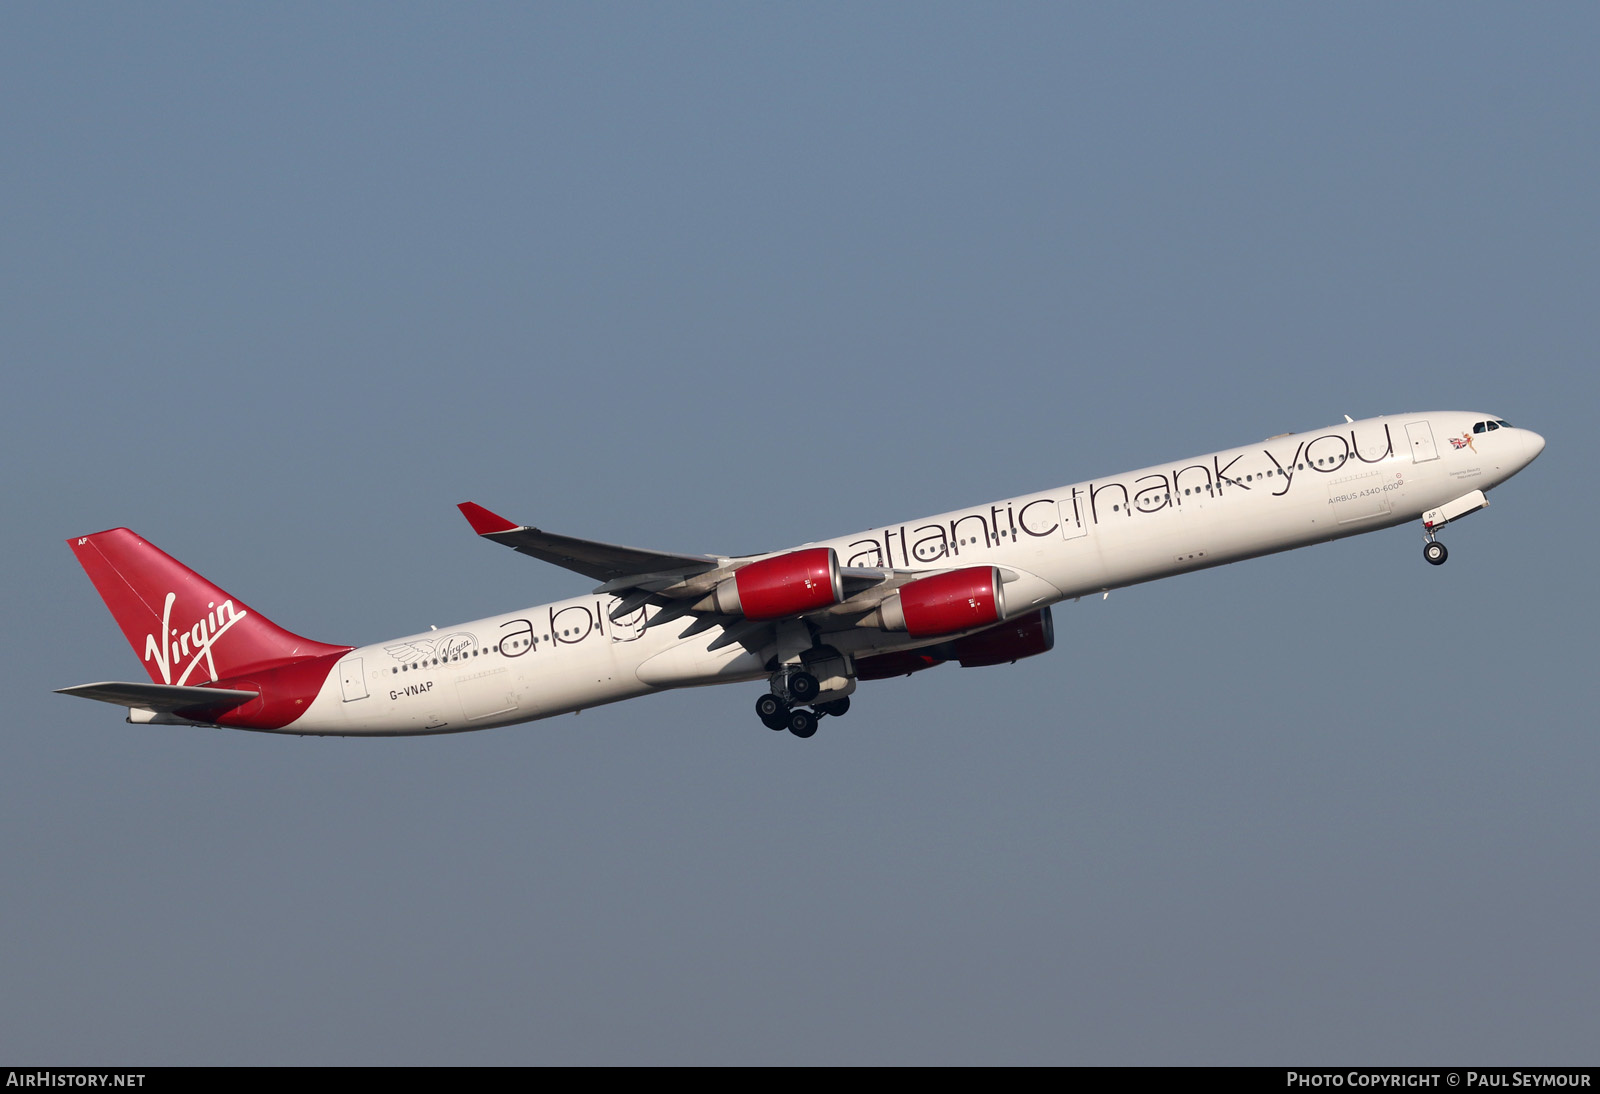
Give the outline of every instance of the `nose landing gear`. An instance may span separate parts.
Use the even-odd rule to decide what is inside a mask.
[[[1448,549],[1434,539],[1436,530],[1446,524],[1488,507],[1489,501],[1482,490],[1474,490],[1425,513],[1422,517],[1425,538],[1424,559],[1431,565],[1441,565],[1448,559]]]

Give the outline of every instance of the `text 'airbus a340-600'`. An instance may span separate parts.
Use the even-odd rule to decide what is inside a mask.
[[[325,644],[294,635],[123,527],[67,541],[144,665],[150,681],[89,683],[61,691],[126,707],[129,722],[213,726],[304,735],[414,735],[507,726],[685,686],[766,681],[755,711],[765,726],[810,738],[822,717],[845,715],[859,682],[913,673],[951,661],[966,667],[997,665],[1048,652],[1053,644],[1051,606],[1064,600],[1420,520],[1427,563],[1442,564],[1448,555],[1436,529],[1489,505],[1485,493],[1525,468],[1545,447],[1541,436],[1486,413],[1434,412],[1366,419],[964,509],[756,556],[677,554],[599,543],[516,524],[470,502],[459,507],[478,535],[597,582],[580,597],[359,647]]]

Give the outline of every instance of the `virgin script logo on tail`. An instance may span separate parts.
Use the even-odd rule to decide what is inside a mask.
[[[184,685],[203,659],[207,667],[208,681],[218,679],[212,648],[217,639],[237,622],[247,617],[248,610],[236,610],[232,600],[208,604],[208,613],[185,632],[170,627],[171,616],[176,597],[176,593],[168,592],[165,599],[161,630],[162,635],[171,637],[158,641],[156,634],[147,634],[144,661],[155,661],[165,684]],[[174,667],[182,667],[181,674],[175,682],[172,675]]]

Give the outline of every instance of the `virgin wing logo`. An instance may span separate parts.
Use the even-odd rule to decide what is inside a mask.
[[[232,600],[208,604],[207,614],[185,632],[171,627],[171,617],[177,594],[170,592],[166,595],[163,612],[161,634],[165,637],[159,641],[156,634],[147,634],[144,661],[154,661],[160,671],[163,682],[170,685],[184,685],[198,666],[204,661],[208,681],[218,679],[212,649],[217,639],[236,623],[248,616],[248,610],[236,610]],[[172,679],[175,668],[181,670],[177,680]]]
[[[396,660],[404,662],[424,662],[433,657],[445,660],[467,656],[477,644],[476,637],[466,632],[454,632],[435,639],[420,639],[388,645],[384,650]]]

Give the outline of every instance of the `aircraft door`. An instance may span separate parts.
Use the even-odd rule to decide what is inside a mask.
[[[1405,426],[1410,442],[1414,463],[1427,462],[1436,459],[1438,454],[1435,445],[1430,423],[1426,420],[1408,423]]]
[[[1330,508],[1336,522],[1342,526],[1370,519],[1388,516],[1392,510],[1392,494],[1385,489],[1384,473],[1376,468],[1333,480],[1328,486]]]
[[[1091,518],[1088,495],[1085,491],[1074,490],[1072,498],[1059,500],[1058,505],[1063,539],[1069,540],[1083,537],[1088,534]]]
[[[368,697],[363,671],[363,661],[360,657],[344,660],[340,665],[340,676],[344,702],[348,703]]]

